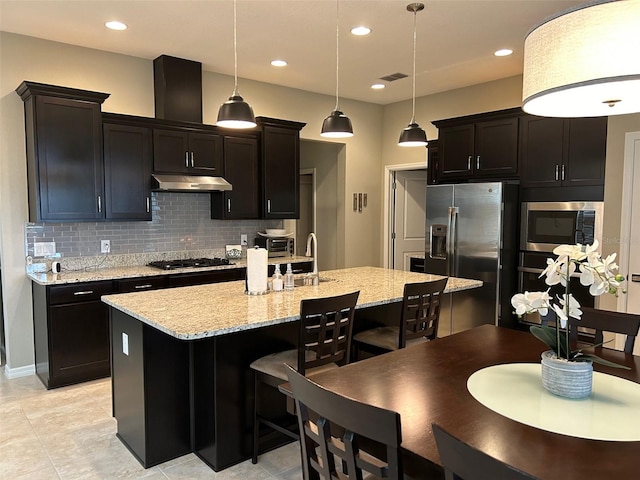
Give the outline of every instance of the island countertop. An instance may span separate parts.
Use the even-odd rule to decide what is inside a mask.
[[[244,295],[245,281],[240,281],[102,296],[102,302],[180,340],[193,340],[299,320],[300,300],[338,295],[360,290],[357,309],[400,301],[403,296],[404,284],[438,280],[443,276],[372,267],[356,267],[320,272],[320,285],[296,287],[293,291],[270,292],[264,295]],[[481,287],[482,281],[450,277],[445,292],[447,293]]]

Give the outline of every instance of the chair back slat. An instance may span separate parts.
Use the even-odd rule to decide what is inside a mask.
[[[400,480],[403,472],[400,454],[401,435],[400,415],[396,412],[365,404],[330,391],[301,375],[288,365],[287,372],[295,402],[301,436],[301,443],[304,479],[309,480],[315,479],[329,480],[338,478],[336,468],[341,468],[341,478],[362,480],[364,472],[373,474],[381,478]],[[368,450],[371,444],[376,445],[375,454]],[[367,450],[361,446],[366,438]],[[340,461],[335,463],[334,456]]]
[[[333,363],[340,365],[349,364],[355,306],[359,295],[359,291],[343,295],[305,300],[301,300],[298,358],[298,371],[304,375],[307,370]],[[312,352],[313,356],[306,353]]]
[[[399,348],[404,348],[407,341],[416,338],[425,337],[431,340],[435,339],[437,335],[442,298],[448,279],[446,278],[440,280],[428,282],[405,284],[403,298],[401,322],[400,329]]]
[[[436,424],[432,424],[433,431],[441,461],[444,467],[446,480],[498,480],[532,480],[536,478],[480,451],[456,438]]]
[[[582,315],[580,319],[569,318],[569,329],[570,340],[575,342],[590,343],[597,345],[602,344],[604,336],[603,331],[627,335],[624,348],[624,352],[629,353],[633,352],[634,344],[640,328],[640,315],[582,307]],[[592,336],[580,330],[581,327],[595,330]]]

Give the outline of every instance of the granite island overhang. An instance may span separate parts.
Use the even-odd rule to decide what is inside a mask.
[[[442,276],[370,267],[356,267],[320,272],[320,285],[296,287],[293,291],[272,292],[265,295],[245,295],[242,281],[103,296],[101,300],[110,306],[113,412],[118,424],[118,436],[140,462],[147,468],[193,451],[217,472],[251,457],[252,441],[253,376],[248,364],[263,355],[295,347],[297,340],[300,300],[337,295],[360,290],[353,332],[369,327],[371,319],[384,322],[399,316],[404,284],[436,280]],[[445,292],[451,293],[481,287],[482,281],[450,278]],[[284,401],[277,397],[274,404],[265,407],[277,415],[285,411]],[[282,438],[261,439],[268,449],[283,442]]]

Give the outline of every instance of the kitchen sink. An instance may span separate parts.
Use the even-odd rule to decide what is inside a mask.
[[[294,280],[294,287],[309,286],[313,284],[305,284],[305,280],[309,282],[312,282],[312,277],[309,277],[305,275],[306,276],[296,277]],[[334,279],[323,277],[319,277],[319,283],[323,283],[328,282],[335,281]]]

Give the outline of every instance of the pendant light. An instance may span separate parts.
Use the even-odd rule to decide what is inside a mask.
[[[220,106],[216,125],[223,127],[235,129],[245,129],[252,128],[256,126],[255,116],[251,107],[238,93],[237,58],[236,0],[233,1],[234,10],[234,89],[231,97]]]
[[[589,117],[628,114],[640,112],[640,1],[601,1],[577,6],[543,22],[532,29],[526,36],[524,47],[523,92],[523,110],[531,114],[549,117]]]
[[[337,0],[336,3],[336,102],[335,109],[331,112],[329,116],[324,119],[321,131],[321,136],[331,138],[345,138],[354,136],[351,121],[339,108],[339,96],[338,92],[339,76],[339,0]]]
[[[406,9],[414,14],[413,41],[413,78],[412,105],[412,118],[409,124],[401,133],[399,140],[398,145],[403,147],[426,146],[427,144],[427,139],[425,131],[415,122],[415,89],[416,67],[416,18],[417,12],[424,10],[424,4],[420,3],[412,3],[407,5]]]

